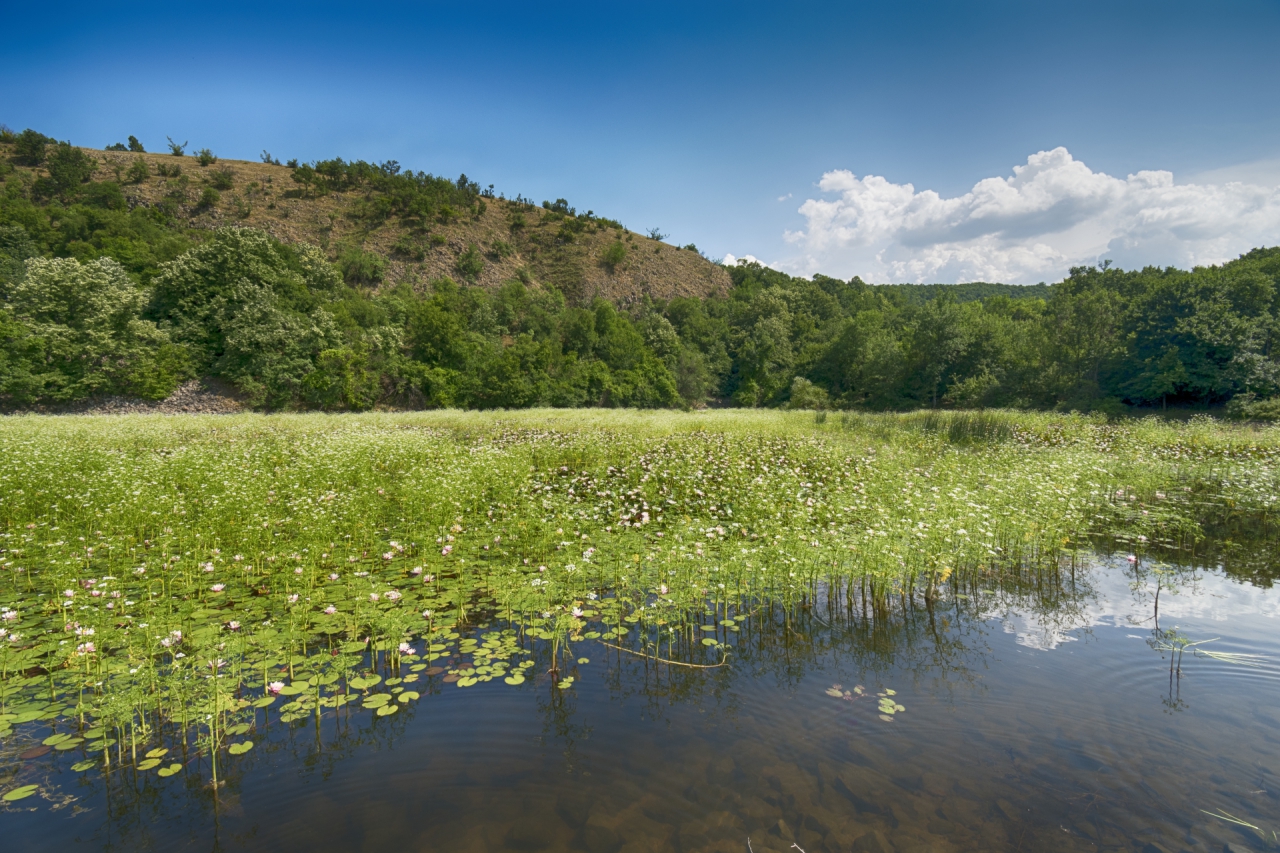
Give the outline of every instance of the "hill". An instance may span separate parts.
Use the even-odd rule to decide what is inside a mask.
[[[586,305],[599,296],[624,306],[648,297],[664,301],[677,296],[703,297],[728,291],[728,273],[693,250],[680,248],[629,230],[614,220],[578,212],[562,199],[536,206],[527,200],[508,200],[462,177],[455,181],[400,170],[394,162],[377,166],[338,159],[295,167],[220,158],[78,148],[93,161],[96,182],[115,180],[128,206],[162,210],[183,229],[199,232],[234,224],[257,228],[287,243],[317,245],[342,267],[348,283],[378,288],[403,282],[419,285],[444,277],[492,290],[516,278],[531,286],[550,285],[561,292],[569,304]],[[47,164],[30,169],[37,181],[50,178]]]

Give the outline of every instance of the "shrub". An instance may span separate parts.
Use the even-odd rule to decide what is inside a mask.
[[[125,176],[129,183],[136,184],[142,183],[150,177],[150,170],[146,161],[141,158],[136,158],[127,171]]]
[[[127,202],[118,183],[110,181],[92,182],[85,186],[81,193],[81,200],[86,204],[101,208],[113,210],[123,210],[127,208]]]
[[[660,231],[660,228],[650,228],[647,234],[651,240],[661,241],[666,239],[669,235]]]
[[[199,150],[196,154],[197,160],[202,167],[206,167],[216,162],[217,158],[210,149],[206,147]]]
[[[405,234],[400,237],[393,246],[393,252],[399,256],[412,260],[419,261],[425,259],[425,253],[421,245],[412,236]]]
[[[1226,408],[1227,417],[1237,420],[1248,420],[1272,422],[1280,421],[1280,397],[1259,400],[1253,393],[1238,394],[1228,402]]]
[[[456,268],[460,276],[473,282],[478,279],[484,267],[484,260],[473,242],[457,259]]]
[[[338,265],[344,281],[351,286],[375,286],[383,280],[385,273],[386,261],[379,255],[357,247],[349,247],[339,255]]]
[[[124,143],[117,142],[106,146],[103,150],[115,152],[124,152],[128,150]]]
[[[498,239],[492,243],[491,248],[494,255],[501,259],[512,256],[515,251],[513,246],[504,240]]]
[[[615,269],[625,260],[626,254],[626,246],[620,241],[615,241],[606,248],[602,256],[602,263],[611,270]]]
[[[166,137],[168,141],[168,145],[171,155],[178,157],[181,157],[185,155],[185,148],[189,142],[185,141],[181,144],[176,143],[171,137]]]
[[[170,164],[160,163],[157,167],[157,174],[162,177],[175,178],[181,176],[182,172],[181,166],[177,164]]]
[[[52,153],[46,157],[46,167],[49,173],[49,179],[57,193],[66,195],[88,180],[97,168],[96,159],[66,142],[57,144]]]
[[[234,174],[230,168],[224,166],[223,168],[216,170],[209,175],[209,181],[212,187],[219,190],[228,190],[232,188],[234,184]]]
[[[137,153],[145,153],[145,149],[141,142],[137,138],[136,136],[130,135],[128,138],[128,150]]]
[[[277,159],[272,157],[272,155],[268,151],[264,149],[260,156],[261,161],[265,164],[269,165],[280,166],[281,162]]]
[[[46,155],[47,146],[55,140],[29,128],[17,135],[14,144],[14,153],[19,163],[32,166],[38,166],[44,163]]]
[[[826,390],[802,377],[795,377],[790,388],[790,399],[788,407],[792,409],[822,410],[828,406],[828,394]]]
[[[207,186],[203,190],[199,198],[197,205],[198,209],[207,210],[215,207],[221,202],[221,196],[219,192],[211,186]]]

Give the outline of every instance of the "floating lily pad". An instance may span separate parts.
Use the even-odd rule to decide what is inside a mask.
[[[46,738],[41,742],[47,746],[53,747],[74,737],[68,733],[57,733]]]
[[[889,715],[885,714],[880,714],[878,718],[886,722],[893,722],[893,717]]]
[[[83,738],[72,738],[72,739],[61,742],[55,745],[53,748],[58,751],[63,751],[72,749],[85,742]]]
[[[174,763],[157,771],[158,775],[162,777],[168,777],[177,773],[182,769],[182,765],[178,763]]]
[[[840,698],[844,696],[841,690],[833,688],[826,688],[825,693],[829,696]]]
[[[264,708],[274,703],[277,698],[274,696],[264,696],[250,703],[257,708]]]
[[[505,678],[504,677],[504,682],[510,685],[518,685],[524,683],[525,679],[523,675],[516,674]]]
[[[141,760],[137,765],[137,769],[143,771],[152,769],[156,767],[160,764],[160,759],[156,758]]]
[[[241,755],[251,750],[254,746],[254,741],[244,741],[231,744],[228,748],[228,751],[233,755]]]
[[[387,716],[396,713],[398,710],[398,706],[391,704],[387,704],[378,708],[376,712],[377,716]]]
[[[146,758],[162,758],[169,750],[166,748],[156,748],[148,751],[146,754]]]
[[[72,764],[72,770],[76,772],[84,772],[98,765],[98,761],[94,759],[90,759]]]
[[[12,789],[4,794],[0,799],[9,802],[21,800],[26,798],[36,793],[40,789],[38,785],[33,784]]]
[[[590,663],[589,659],[585,657],[577,658],[577,663],[580,665],[586,665]]]
[[[404,703],[415,700],[420,699],[420,694],[415,691],[406,691],[397,696],[397,701]]]

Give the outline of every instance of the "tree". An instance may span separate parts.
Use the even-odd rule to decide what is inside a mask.
[[[137,153],[145,153],[145,149],[142,144],[137,138],[136,136],[130,135],[128,138],[128,150]]]

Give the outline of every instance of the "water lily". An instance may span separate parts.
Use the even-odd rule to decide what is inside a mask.
[[[225,584],[220,583],[216,583],[210,587],[211,591],[216,593],[221,592],[225,589]]]
[[[238,631],[242,624],[235,620],[232,620],[227,623],[228,628],[233,631]]]
[[[451,553],[453,549],[453,545],[445,545],[441,552],[442,556],[447,556]]]
[[[369,593],[369,600],[372,602],[376,602],[380,600],[380,595],[377,593]]]
[[[75,590],[68,589],[63,592],[64,596],[69,599],[75,597]]]
[[[93,642],[87,642],[78,645],[76,648],[76,654],[81,656],[93,653],[97,650]]]
[[[16,621],[20,616],[16,610],[8,609],[7,608],[0,612],[0,619],[7,621]]]
[[[659,589],[660,595],[666,595],[669,593],[669,589],[666,584],[662,584]]]
[[[267,691],[273,695],[279,695],[284,687],[284,683],[280,681],[272,681],[267,686]]]
[[[329,580],[334,581],[338,581],[340,576],[336,573],[330,573],[328,576]]]
[[[576,618],[581,618],[584,614],[583,610],[579,607],[576,606],[572,608],[571,614]]]
[[[396,590],[390,590],[385,593],[385,598],[391,601],[395,601],[401,598],[402,594]]]
[[[400,653],[406,655],[411,655],[415,653],[414,648],[407,642],[400,643],[398,648]]]
[[[1137,562],[1137,558],[1136,555],[1130,554],[1126,558],[1128,562],[1132,564]]]
[[[333,605],[329,605],[324,608],[323,613],[327,615],[333,615],[337,612],[337,608]]]
[[[287,599],[289,604],[293,604],[298,602],[299,596],[298,594],[290,594]]]

